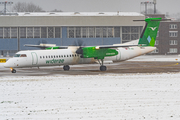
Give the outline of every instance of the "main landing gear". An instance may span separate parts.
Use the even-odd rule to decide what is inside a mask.
[[[103,65],[103,59],[99,59],[102,61],[100,62],[98,58],[98,61],[101,66],[100,67],[100,71],[106,71],[107,70],[106,66]]]
[[[16,73],[16,70],[12,68],[10,68],[12,73]]]
[[[69,71],[70,67],[69,65],[64,65],[63,67],[64,71]]]

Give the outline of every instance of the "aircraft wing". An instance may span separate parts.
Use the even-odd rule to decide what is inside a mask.
[[[66,49],[68,47],[66,46],[56,46],[56,44],[44,44],[36,45],[30,44],[26,44],[23,46],[30,47],[35,47],[43,49],[55,47],[59,47],[56,49]]]
[[[96,49],[109,48],[113,48],[124,47],[128,47],[139,46],[137,45],[125,45],[121,44],[123,45],[113,45],[101,46],[96,46]]]

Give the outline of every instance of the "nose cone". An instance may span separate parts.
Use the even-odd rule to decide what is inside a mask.
[[[9,59],[4,65],[5,69],[6,68],[14,67],[14,64],[12,59]]]

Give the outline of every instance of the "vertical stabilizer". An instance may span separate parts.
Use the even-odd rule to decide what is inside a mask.
[[[141,46],[151,46],[153,47],[155,43],[156,38],[160,23],[160,22],[162,18],[147,18],[146,20],[145,18],[146,24],[145,28],[144,28],[140,38],[139,41],[138,45]]]

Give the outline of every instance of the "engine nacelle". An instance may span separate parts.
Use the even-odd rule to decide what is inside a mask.
[[[116,50],[108,48],[100,48],[100,49],[96,47],[84,47],[86,48],[82,48],[83,52],[83,53],[81,57],[84,58],[89,58],[100,59],[104,59],[104,57],[108,57],[117,55],[118,53]]]

